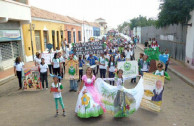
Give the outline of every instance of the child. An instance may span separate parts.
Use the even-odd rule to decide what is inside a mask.
[[[143,56],[143,60],[141,60],[139,66],[141,67],[140,74],[142,77],[144,72],[148,72],[149,70],[150,63],[147,61],[148,57],[149,56],[145,55]]]
[[[105,78],[102,80],[111,80],[116,82],[117,86],[116,92],[114,91],[116,95],[114,99],[113,105],[114,109],[113,107],[114,112],[112,113],[114,113],[114,117],[128,117],[130,114],[128,110],[127,112],[127,107],[128,109],[130,108],[130,104],[126,104],[129,103],[128,100],[129,98],[132,104],[133,103],[136,102],[134,98],[132,97],[128,98],[130,97],[128,96],[132,96],[126,89],[125,91],[124,83],[126,80],[136,77],[136,76],[123,77],[123,70],[119,69],[117,72],[117,77],[113,78]]]
[[[162,63],[158,63],[157,68],[157,70],[153,73],[156,75],[163,76],[168,80],[170,80],[170,75],[169,77],[168,73],[163,70],[163,64]]]
[[[53,92],[53,96],[55,100],[56,108],[56,113],[55,117],[59,116],[58,115],[58,100],[63,110],[63,116],[67,115],[65,113],[64,105],[61,93],[62,88],[63,90],[63,85],[62,87],[61,83],[58,82],[58,76],[54,75],[53,77],[53,81],[54,81],[51,86],[51,89],[57,89],[57,92]],[[52,91],[53,90],[49,91],[52,92]]]

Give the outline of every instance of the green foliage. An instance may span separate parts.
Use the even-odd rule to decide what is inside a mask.
[[[165,0],[165,2],[164,3],[160,5],[161,12],[159,13],[158,20],[156,23],[156,26],[159,27],[163,27],[167,26],[171,24],[184,24],[188,22],[191,17],[190,12],[191,11],[194,9],[194,0]]]
[[[138,26],[142,27],[147,26],[155,25],[155,23],[156,21],[150,18],[148,20],[147,18],[140,15],[139,16],[139,17],[134,18],[130,20],[130,28],[133,29],[133,28]]]
[[[130,24],[126,22],[125,22],[122,24],[118,25],[118,31],[121,32],[122,32],[125,27],[130,26]]]

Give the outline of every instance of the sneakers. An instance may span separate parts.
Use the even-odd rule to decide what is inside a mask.
[[[56,117],[58,117],[58,111],[55,116]]]
[[[63,116],[66,116],[65,110],[63,113]]]

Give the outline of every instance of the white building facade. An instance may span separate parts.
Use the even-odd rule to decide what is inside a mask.
[[[186,44],[186,56],[185,60],[186,59],[185,61],[188,66],[193,69],[194,69],[194,10],[190,12],[191,18],[188,23],[188,24],[193,24],[191,25],[192,26],[188,25],[187,29]]]
[[[9,0],[0,0],[0,70],[4,70],[9,68],[13,66],[15,58],[19,56],[23,59],[24,59],[24,53],[25,55],[24,49],[24,45],[22,29],[22,24],[27,24],[31,22],[31,12],[30,7],[28,4],[28,0],[19,0],[15,1]]]
[[[92,38],[93,35],[93,26],[88,23],[89,22],[84,21],[84,23],[82,25],[82,41],[84,42],[88,42],[91,36]]]

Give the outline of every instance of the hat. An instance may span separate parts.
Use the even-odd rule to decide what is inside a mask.
[[[51,77],[55,78],[62,79],[62,77],[57,75],[50,74]]]

